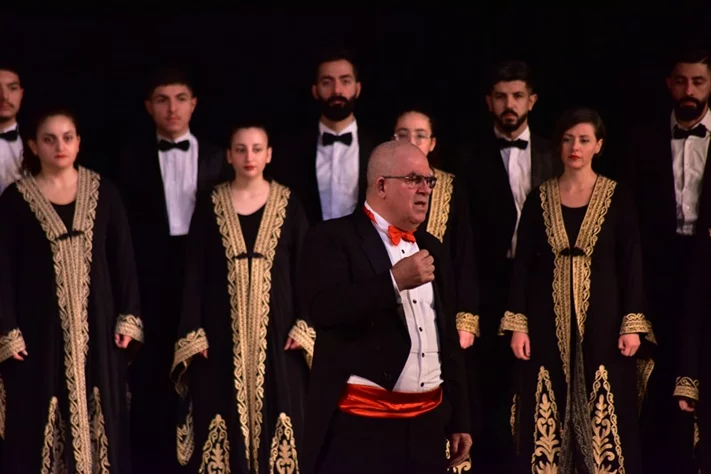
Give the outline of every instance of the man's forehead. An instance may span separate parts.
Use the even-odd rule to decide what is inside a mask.
[[[527,91],[527,85],[525,81],[519,80],[512,81],[501,81],[495,84],[494,89],[495,92],[511,93],[518,92],[523,92]]]
[[[678,63],[674,70],[674,75],[680,77],[709,77],[711,74],[711,72],[708,65],[701,63]]]
[[[3,84],[18,83],[20,82],[19,76],[14,71],[0,69],[0,82],[5,83]]]

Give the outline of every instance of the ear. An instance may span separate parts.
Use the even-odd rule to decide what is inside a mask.
[[[197,97],[192,97],[191,102],[191,113],[193,113],[197,105],[198,100]]]
[[[673,80],[670,76],[665,78],[665,83],[668,90],[669,91],[671,92],[673,85]]]
[[[379,197],[384,198],[385,198],[385,181],[387,181],[383,178],[378,178],[377,182],[376,183],[376,190]]]
[[[490,95],[487,94],[485,97],[485,100],[488,108],[490,112],[493,112],[493,101]]]
[[[30,148],[30,149],[35,156],[38,156],[38,149],[36,141],[32,139],[28,139],[28,144]]]
[[[81,140],[81,136],[79,135],[78,134],[76,138],[77,142],[78,151],[80,150]]]
[[[267,164],[271,162],[272,158],[272,147],[268,147],[267,150],[267,155],[266,162]]]
[[[229,149],[226,149],[225,157],[228,164],[232,164],[231,155],[231,149],[227,148]]]
[[[317,84],[313,84],[312,87],[312,95],[315,100],[319,100]]]
[[[153,106],[151,100],[147,99],[144,101],[144,105],[146,110],[149,115],[153,116]]]
[[[430,153],[434,150],[436,146],[437,140],[435,137],[432,137],[430,147],[429,146],[429,151]]]
[[[595,154],[601,153],[599,152],[601,151],[603,144],[603,139],[599,139],[596,144],[595,150]]]
[[[361,82],[357,82],[356,85],[356,90],[355,97],[358,98],[359,98],[361,92],[362,86]]]
[[[531,93],[529,96],[529,102],[528,107],[529,113],[533,108],[538,99],[538,95],[535,93]]]

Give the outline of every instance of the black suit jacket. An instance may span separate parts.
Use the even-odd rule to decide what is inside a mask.
[[[454,166],[458,178],[467,182],[467,186],[474,245],[474,252],[477,257],[477,268],[481,290],[481,305],[482,319],[496,319],[492,321],[482,321],[482,330],[489,335],[494,335],[508,295],[508,276],[504,269],[508,268],[507,255],[516,226],[517,212],[507,173],[493,131],[490,134],[461,149],[458,154]],[[535,188],[555,175],[560,174],[562,166],[560,160],[552,156],[550,141],[532,133],[530,142],[531,152],[531,190]]]
[[[398,304],[390,273],[392,265],[380,236],[361,208],[350,215],[318,224],[310,229],[305,240],[301,272],[302,292],[309,318],[317,333],[306,412],[305,436],[301,466],[302,472],[313,473],[340,396],[351,374],[366,378],[387,389],[392,390],[407,360],[411,345],[403,308]],[[434,256],[436,269],[434,287],[445,403],[451,407],[447,428],[450,433],[469,432],[468,398],[463,357],[455,325],[453,277],[446,248],[423,228],[415,233],[419,248],[428,250]]]
[[[322,221],[323,217],[316,171],[316,161],[318,140],[320,139],[318,126],[304,132],[282,137],[275,141],[274,150],[274,155],[269,172],[275,179],[289,187],[298,195],[305,209],[309,223],[314,224]],[[365,196],[367,166],[370,154],[378,143],[375,134],[363,128],[358,123],[359,162],[358,197],[358,203],[363,204]]]

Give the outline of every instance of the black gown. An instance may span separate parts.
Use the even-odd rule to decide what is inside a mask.
[[[272,181],[269,197],[263,208],[250,216],[238,216],[234,209],[229,182],[218,185],[211,194],[198,200],[189,235],[186,280],[178,341],[175,346],[173,373],[183,410],[177,436],[179,463],[188,466],[188,472],[222,472],[243,473],[296,472],[303,422],[303,403],[315,335],[304,320],[297,320],[298,302],[295,287],[295,273],[302,243],[308,224],[303,210],[288,188]],[[289,334],[300,342],[307,351],[283,350]],[[208,359],[198,354],[209,347]]]
[[[517,458],[517,472],[545,472],[574,473],[624,472],[630,474],[642,472],[638,423],[639,409],[653,364],[650,357],[654,341],[651,324],[645,317],[640,247],[634,208],[630,197],[610,179],[600,176],[597,180],[589,204],[584,208],[564,208],[561,203],[557,178],[551,179],[532,192],[524,205],[518,233],[518,246],[508,307],[501,323],[501,334],[516,331],[527,332],[531,342],[530,361],[517,361],[515,372],[515,393],[511,413],[511,424]],[[643,343],[635,357],[624,357],[618,348],[619,335],[639,333]]]
[[[130,353],[115,346],[114,333],[122,333],[141,343],[143,334],[132,245],[126,217],[117,190],[97,174],[80,167],[76,201],[69,205],[52,205],[43,195],[33,177],[24,178],[7,189],[0,198],[0,364],[6,394],[2,404],[6,405],[5,444],[0,470],[3,474],[48,472],[89,474],[98,473],[131,473],[128,431],[128,407],[126,377]],[[26,347],[28,354],[23,361],[13,360],[12,355]]]

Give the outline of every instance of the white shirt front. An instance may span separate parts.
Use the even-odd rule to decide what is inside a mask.
[[[17,140],[11,141],[0,139],[0,194],[15,181],[21,177],[21,168],[23,153],[23,145],[22,140],[19,136]],[[0,129],[0,133],[10,132],[8,131],[18,130],[18,124],[17,123],[4,129]]]
[[[690,136],[685,139],[672,139],[671,144],[676,202],[677,230],[678,234],[690,236],[694,234],[694,227],[698,217],[698,203],[703,184],[703,180],[711,134],[711,111],[707,111],[700,124],[706,127],[707,131],[704,137]],[[679,125],[672,111],[671,124],[672,131]]]
[[[316,166],[316,172],[323,219],[327,220],[351,214],[354,210],[358,200],[359,166],[359,153],[358,130],[356,120],[338,134],[319,121],[319,135],[317,147]],[[350,145],[339,142],[324,146],[321,138],[325,132],[335,135],[352,134],[352,141]]]
[[[190,145],[187,151],[174,148],[169,151],[158,151],[161,173],[163,181],[170,233],[171,236],[182,236],[188,233],[194,208],[197,189],[198,167],[198,140],[190,132],[174,140],[169,140],[159,136],[157,140],[163,139],[177,143],[187,139]]]
[[[436,325],[436,313],[434,305],[434,292],[432,282],[410,290],[399,291],[393,277],[393,286],[398,296],[398,302],[402,304],[404,311],[411,343],[410,353],[403,369],[393,389],[397,392],[424,392],[436,389],[442,382],[438,331]],[[416,242],[412,243],[403,240],[396,246],[392,244],[387,232],[389,224],[366,203],[366,207],[372,212],[376,220],[374,224],[384,244],[391,262],[394,266],[399,261],[416,253],[420,250]],[[356,376],[351,376],[347,383],[378,387],[380,386],[366,379]]]
[[[524,149],[514,147],[502,148],[500,151],[503,162],[509,178],[509,182],[516,208],[517,214],[515,229],[512,237],[511,246],[507,256],[512,259],[515,254],[517,243],[517,232],[522,209],[526,199],[531,189],[531,155],[530,130],[528,127],[517,137],[514,140],[520,139],[528,142],[528,146]],[[513,141],[502,134],[495,128],[494,131],[497,138]]]

